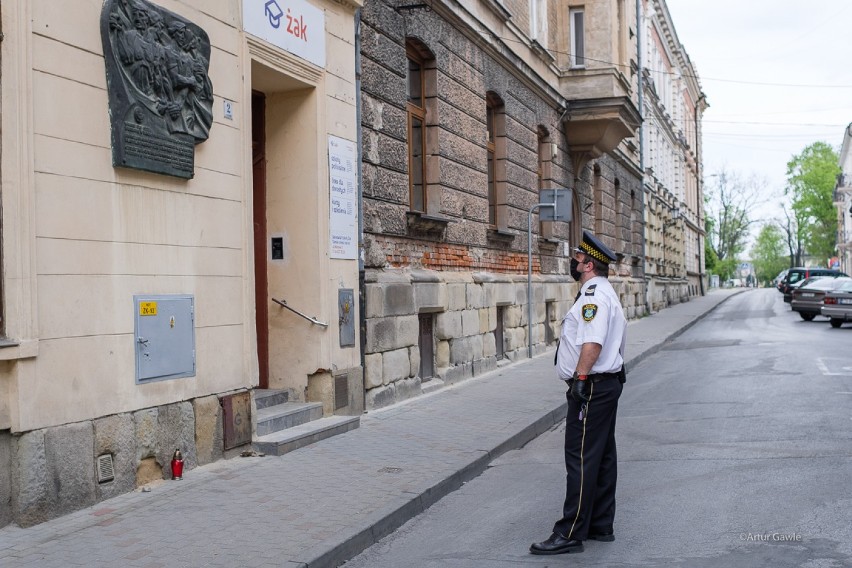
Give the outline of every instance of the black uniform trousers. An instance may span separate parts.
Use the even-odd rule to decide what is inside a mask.
[[[553,531],[567,539],[586,540],[589,533],[612,533],[615,510],[615,498],[617,475],[617,462],[615,432],[617,408],[623,385],[618,379],[610,378],[591,383],[590,401],[583,420],[579,419],[580,406],[567,392],[568,406],[564,449],[567,477],[566,497],[563,508],[563,518],[556,522]]]

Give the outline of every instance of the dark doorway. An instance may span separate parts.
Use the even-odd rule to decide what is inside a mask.
[[[255,266],[256,330],[259,371],[259,388],[264,389],[269,388],[269,334],[268,330],[269,310],[267,261],[266,177],[265,95],[257,91],[252,91],[252,148],[253,170],[253,227]]]
[[[496,357],[499,361],[505,358],[504,329],[504,324],[505,306],[497,306],[496,323],[495,333],[494,331],[496,350]]]

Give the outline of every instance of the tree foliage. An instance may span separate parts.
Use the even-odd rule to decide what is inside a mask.
[[[840,172],[837,152],[825,142],[816,142],[803,149],[801,153],[795,156],[787,163],[787,186],[784,193],[791,198],[791,214],[788,219],[791,231],[795,230],[795,238],[790,237],[788,246],[795,255],[793,262],[799,266],[802,262],[802,248],[810,255],[818,258],[819,264],[824,264],[835,251],[837,225],[835,208],[833,204],[833,191],[837,176]],[[789,246],[794,243],[800,243],[798,247]]]
[[[780,228],[772,224],[766,224],[761,229],[751,250],[751,259],[754,266],[758,281],[765,282],[769,281],[788,266],[788,261],[785,237]]]
[[[732,275],[736,267],[738,257],[744,250],[748,240],[750,228],[756,221],[752,216],[766,185],[765,181],[755,176],[743,177],[736,173],[723,169],[718,173],[713,175],[715,182],[706,190],[706,229],[707,239],[718,260],[715,270],[723,279]],[[722,270],[731,272],[726,275]]]

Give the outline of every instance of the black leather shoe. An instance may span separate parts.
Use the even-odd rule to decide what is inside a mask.
[[[603,542],[611,542],[615,540],[614,532],[596,532],[594,533],[589,533],[588,539]]]
[[[530,548],[530,553],[536,555],[553,555],[567,553],[574,553],[583,552],[584,549],[583,542],[578,540],[569,540],[554,532],[548,539],[542,542],[532,544]]]

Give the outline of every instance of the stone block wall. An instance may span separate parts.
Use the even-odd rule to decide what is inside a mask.
[[[407,267],[446,271],[483,271],[514,274],[526,274],[528,209],[538,201],[539,143],[542,130],[559,149],[555,157],[547,156],[545,186],[571,188],[573,176],[562,124],[560,102],[542,94],[516,75],[519,70],[495,59],[434,11],[415,15],[395,10],[392,1],[367,2],[362,13],[362,119],[365,264],[368,268]],[[434,227],[412,222],[407,154],[406,101],[406,39],[414,40],[431,52],[426,90],[427,168],[428,204],[424,213],[441,221]],[[506,224],[497,231],[489,222],[486,132],[486,101],[489,91],[501,97],[506,132],[500,143],[506,177],[496,180],[505,187],[505,202],[497,205]],[[537,213],[533,217],[534,270],[555,274],[567,273],[567,261],[558,246],[538,238],[540,226]],[[571,229],[568,223],[554,223],[553,238],[569,239]],[[542,79],[530,77],[532,83]]]
[[[171,478],[171,460],[175,449],[180,449],[183,455],[185,474],[199,465],[203,465],[224,457],[222,438],[222,412],[217,395],[103,417],[93,420],[36,430],[13,436],[7,431],[0,432],[0,527],[13,522],[24,527],[34,525],[127,492],[154,480]],[[96,457],[111,453],[115,479],[99,484]]]
[[[367,306],[365,372],[367,408],[378,408],[416,396],[434,384],[449,384],[496,369],[500,363],[497,352],[501,351],[506,362],[527,358],[528,345],[527,282],[524,276],[484,273],[389,269],[367,271],[366,286]],[[532,334],[534,355],[547,350],[545,326],[550,326],[553,337],[558,337],[561,318],[572,303],[577,286],[567,277],[537,276],[533,284],[533,317]],[[419,320],[421,313],[431,318],[435,377],[419,377],[421,362]],[[502,351],[496,344],[498,313],[502,313],[503,337]],[[551,311],[546,309],[547,302],[554,302]]]

